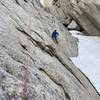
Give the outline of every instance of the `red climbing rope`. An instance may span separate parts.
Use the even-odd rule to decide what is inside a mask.
[[[26,100],[27,96],[27,86],[28,74],[28,53],[27,49],[24,49],[25,57],[25,64],[24,62],[25,69],[24,82],[24,94],[22,98],[22,100]]]
[[[29,47],[29,41],[27,37],[27,44],[26,44],[24,49],[25,57],[24,65],[25,69],[24,76],[24,91],[23,95],[22,100],[27,100],[27,87],[28,73],[28,65],[29,67],[28,61],[29,63],[28,58],[28,53],[30,48]],[[31,35],[30,29],[31,21],[31,14],[30,12],[29,20],[29,24],[27,28],[28,28],[27,31],[28,29],[28,34]]]

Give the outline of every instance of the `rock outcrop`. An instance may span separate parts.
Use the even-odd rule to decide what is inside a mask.
[[[58,5],[60,5],[58,9],[62,9],[63,11],[68,13],[70,16],[72,18],[79,24],[81,28],[85,30],[89,35],[95,35],[100,36],[100,27],[99,29],[100,25],[100,0],[54,0],[55,4],[55,6]]]
[[[25,60],[26,54],[25,52],[27,49],[28,55],[29,64],[28,69],[27,90],[27,100],[100,100],[100,96],[99,95],[91,83],[87,78],[72,62],[69,58],[69,57],[73,57],[78,56],[78,48],[77,44],[78,40],[70,35],[68,31],[69,30],[66,30],[57,18],[53,15],[52,14],[45,11],[39,1],[40,0],[0,0],[0,100],[22,100],[23,93],[24,87],[24,73],[26,69],[25,64]],[[51,38],[51,34],[55,28],[60,34],[58,38],[58,44],[55,43]]]
[[[55,1],[51,0],[41,0],[42,6],[43,4],[44,9],[46,9],[46,11],[52,13],[52,15],[54,15],[60,22],[62,24],[66,27],[70,24],[73,19],[71,19],[73,18],[69,16],[67,11],[63,10],[60,6],[58,2],[56,4]],[[56,0],[56,1],[57,1],[58,0]]]

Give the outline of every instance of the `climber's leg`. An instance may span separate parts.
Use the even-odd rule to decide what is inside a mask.
[[[52,37],[53,41],[57,44],[58,44],[58,41],[56,37]]]
[[[57,38],[55,38],[55,41],[58,45],[58,41]]]

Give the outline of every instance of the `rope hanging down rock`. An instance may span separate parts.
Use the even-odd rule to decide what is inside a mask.
[[[27,100],[27,80],[28,80],[28,73],[30,73],[28,72],[28,66],[29,66],[29,59],[28,59],[28,53],[30,49],[30,46],[29,46],[29,39],[27,38],[27,44],[26,44],[25,48],[23,48],[24,49],[24,54],[25,54],[25,61],[24,61],[25,72],[24,72],[24,93],[23,94],[22,100]],[[31,15],[32,13],[30,12],[30,16],[29,16],[29,23],[27,29],[28,30],[28,34],[31,36],[30,25],[31,25]],[[30,10],[31,11],[31,10]]]

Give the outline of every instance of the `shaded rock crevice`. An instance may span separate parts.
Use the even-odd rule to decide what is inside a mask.
[[[6,53],[7,53],[9,57],[10,57],[15,61],[20,62],[18,63],[22,64],[24,63],[20,60],[19,60],[12,55],[14,54],[9,53],[9,51],[7,47],[3,45],[2,48],[4,48]]]
[[[32,41],[33,45],[35,41],[36,44],[34,45],[37,46],[42,50],[49,54],[51,56],[53,56],[53,51],[55,51],[55,50],[52,46],[48,45],[46,45],[42,42],[36,40],[31,37],[28,33],[23,30],[20,30],[18,27],[17,30],[18,30],[28,36],[28,38]]]
[[[65,95],[68,100],[72,100],[71,99],[68,93],[67,94],[62,84],[56,82],[45,70],[46,69],[40,68],[39,69],[39,70],[46,74],[54,83],[60,87],[61,87],[64,92]]]
[[[15,1],[20,7],[20,4],[18,0],[15,0]]]

